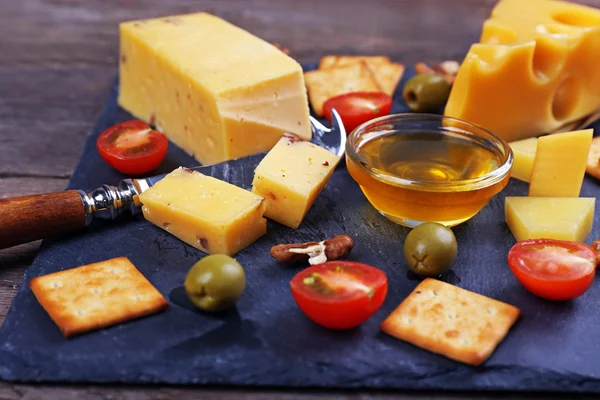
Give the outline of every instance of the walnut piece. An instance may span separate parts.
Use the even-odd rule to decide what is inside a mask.
[[[353,248],[354,243],[352,239],[349,235],[344,234],[319,242],[315,242],[288,244],[282,244],[271,247],[270,255],[282,263],[289,264],[296,264],[308,262],[312,265],[318,264],[338,259],[347,256]]]

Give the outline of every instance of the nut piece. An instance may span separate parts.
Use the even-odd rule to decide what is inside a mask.
[[[271,44],[274,46],[285,54],[288,55],[290,55],[290,50],[287,48],[283,46],[280,43],[274,42]]]
[[[441,63],[430,66],[422,62],[415,63],[415,69],[418,74],[437,74],[443,76],[448,83],[452,85],[455,79],[459,69],[460,65],[457,61],[451,60],[446,60]]]
[[[594,241],[591,247],[595,252],[595,263],[597,267],[600,263],[600,239]]]
[[[592,141],[586,165],[586,172],[597,179],[600,179],[600,138],[596,136]]]
[[[281,263],[290,264],[296,264],[308,262],[312,265],[338,259],[347,256],[350,252],[354,244],[352,239],[349,235],[343,234],[321,242],[315,242],[288,244],[282,244],[271,247],[270,255]]]

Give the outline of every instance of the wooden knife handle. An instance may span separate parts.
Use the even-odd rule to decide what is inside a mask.
[[[81,196],[77,190],[68,191],[19,197],[4,199],[0,199],[0,249],[44,238],[56,234],[85,228],[85,217],[84,204]]]

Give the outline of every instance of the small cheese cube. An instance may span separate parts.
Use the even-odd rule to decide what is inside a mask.
[[[270,150],[285,131],[308,139],[312,137],[308,103],[302,68],[297,62],[269,43],[221,19],[206,13],[185,15],[128,22],[120,24],[120,78],[119,105],[140,119],[152,124],[167,135],[169,139],[205,165]]]
[[[266,198],[268,203],[265,216],[292,228],[297,228],[321,191],[326,185],[340,158],[336,155],[327,150],[309,142],[304,141],[292,135],[284,135],[272,150],[268,153],[255,170],[252,191]]]
[[[537,145],[538,138],[531,138],[512,142],[509,143],[514,155],[514,161],[511,173],[511,177],[526,182],[530,181]]]
[[[584,242],[591,232],[594,216],[595,198],[535,197],[505,197],[505,219],[512,233],[517,241],[532,239],[543,238]]]
[[[188,169],[178,168],[140,195],[143,213],[146,219],[192,246],[210,254],[222,254],[233,255],[250,245],[266,232],[266,221],[263,216],[267,204],[263,198],[233,185]]]
[[[585,173],[587,160],[593,135],[593,129],[584,130],[550,135],[539,138],[531,176],[529,191],[529,196],[550,197],[575,197],[579,196]]]

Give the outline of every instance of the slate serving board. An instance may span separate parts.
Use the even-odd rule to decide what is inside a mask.
[[[0,330],[0,378],[8,381],[95,382],[253,385],[295,387],[532,391],[600,392],[600,320],[597,315],[600,296],[600,285],[596,282],[586,294],[572,302],[549,302],[525,292],[506,265],[506,254],[515,241],[503,219],[505,195],[527,195],[527,184],[514,180],[474,218],[454,229],[459,245],[458,258],[452,272],[444,278],[458,286],[519,306],[523,316],[484,366],[472,368],[417,348],[381,333],[378,325],[419,283],[409,278],[400,249],[408,230],[383,218],[369,204],[342,164],[297,231],[269,221],[268,234],[236,257],[246,269],[248,285],[235,310],[213,316],[195,310],[188,301],[182,286],[187,270],[204,254],[139,218],[96,224],[84,233],[46,239],[33,265],[26,271],[25,282],[39,275],[119,256],[127,256],[167,298],[171,306],[164,313],[66,340],[37,302],[27,284],[22,285]],[[361,327],[343,332],[329,331],[310,322],[294,304],[288,282],[299,269],[279,266],[267,253],[272,244],[318,240],[341,233],[351,234],[356,243],[350,258],[378,266],[388,274],[389,292],[383,307]],[[103,129],[131,117],[116,105],[117,85],[106,102],[68,187],[90,190],[102,184],[115,184],[123,177],[105,164],[97,154],[94,140]],[[198,163],[172,145],[158,173],[168,172],[179,165],[192,166]],[[249,188],[252,175],[252,168],[242,168],[222,178]],[[582,196],[600,195],[598,182],[586,176]],[[397,92],[393,112],[407,111]],[[600,236],[600,227],[597,223],[589,241]],[[404,80],[414,73],[408,70]]]

